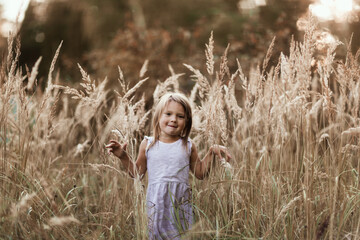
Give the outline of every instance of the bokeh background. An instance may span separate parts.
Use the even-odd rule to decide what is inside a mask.
[[[154,0],[141,1],[137,0],[9,0],[2,0],[0,6],[2,36],[0,47],[3,56],[6,51],[6,39],[8,31],[17,32],[21,40],[21,52],[19,67],[25,71],[32,68],[38,58],[42,55],[42,61],[39,67],[38,84],[44,88],[51,61],[58,46],[63,41],[61,52],[56,67],[64,84],[71,85],[78,83],[81,79],[78,63],[92,76],[99,79],[109,78],[109,85],[118,79],[118,65],[122,68],[130,84],[135,84],[138,80],[138,73],[145,60],[149,60],[148,73],[151,79],[143,86],[151,91],[157,83],[170,75],[168,68],[169,63],[177,73],[186,72],[183,62],[200,69],[205,66],[205,47],[212,30],[214,35],[216,57],[220,57],[227,45],[230,44],[229,55],[229,67],[236,69],[236,57],[240,61],[245,73],[252,67],[261,62],[272,39],[276,36],[276,43],[271,62],[277,63],[280,52],[288,53],[291,39],[300,40],[303,35],[301,27],[301,19],[311,12],[318,19],[320,28],[324,33],[322,41],[340,41],[347,45],[353,33],[352,49],[356,51],[360,45],[359,4],[358,0],[208,0],[184,1],[170,0],[166,1]],[[192,85],[185,78],[182,84],[183,91],[190,89]],[[345,55],[345,48],[340,47],[337,54],[341,57]],[[21,6],[17,19],[15,6]]]

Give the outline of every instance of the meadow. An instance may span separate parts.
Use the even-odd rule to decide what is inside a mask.
[[[228,66],[228,47],[220,58],[214,58],[214,39],[211,35],[205,47],[206,73],[185,64],[187,73],[177,73],[170,67],[170,76],[157,84],[151,100],[155,102],[167,91],[182,91],[178,80],[184,78],[194,84],[189,96],[193,109],[193,127],[191,138],[197,145],[201,157],[213,143],[228,146],[233,157],[230,166],[221,164],[216,158],[208,178],[201,181],[192,176],[190,180],[195,217],[195,223],[184,239],[360,239],[360,180],[360,80],[359,51],[352,53],[350,43],[323,43],[315,24],[309,20],[301,42],[291,41],[288,55],[280,54],[275,65],[269,66],[275,39],[271,43],[262,63],[245,74],[239,60],[237,69],[231,72]],[[132,158],[136,158],[138,146],[145,135],[151,135],[152,106],[148,107],[141,86],[144,82],[154,80],[147,73],[147,60],[139,71],[139,82],[130,88],[122,69],[118,68],[119,75],[117,83],[121,91],[106,88],[107,79],[96,81],[79,65],[82,81],[77,87],[64,86],[55,70],[57,57],[61,54],[61,43],[50,67],[45,90],[41,92],[37,84],[37,71],[42,58],[28,71],[18,69],[20,40],[10,36],[8,40],[8,53],[1,63],[0,82],[0,239],[147,239],[145,198],[146,179],[132,178],[123,170],[119,160],[107,154],[104,145],[111,139],[129,143],[128,150]],[[335,53],[337,48],[344,48],[347,53],[344,59],[337,58]]]

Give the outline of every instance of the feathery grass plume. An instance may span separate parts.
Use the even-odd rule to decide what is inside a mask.
[[[326,109],[330,112],[330,121],[332,117],[333,116],[331,116],[334,111],[335,106],[332,102],[331,98],[332,98],[333,93],[330,88],[329,83],[330,77],[334,70],[332,64],[334,62],[335,56],[335,50],[340,43],[341,42],[336,42],[328,47],[327,52],[325,59],[321,62],[318,63],[318,70],[320,77],[323,90],[323,94],[325,102]]]
[[[169,77],[163,82],[158,82],[158,83],[153,93],[154,104],[156,107],[156,105],[159,100],[166,92],[171,91],[177,92],[179,89],[179,83],[178,81],[179,77],[183,76],[185,74],[181,73],[180,74],[176,74]]]
[[[321,80],[321,84],[323,89],[324,107],[330,112],[332,111],[334,107],[332,101],[331,102],[332,94],[333,94],[329,86],[329,82],[330,73],[319,64],[318,65],[318,71],[320,75]]]
[[[239,76],[239,77],[241,81],[241,87],[245,90],[247,90],[248,82],[247,78],[243,72],[243,70],[239,61],[237,57],[236,61],[237,63],[237,69]]]
[[[268,48],[265,58],[263,62],[262,68],[262,72],[261,75],[264,76],[265,72],[271,57],[272,53],[273,50],[275,45],[275,41],[276,37],[273,37],[272,41],[271,42],[269,47]]]
[[[230,75],[230,71],[229,70],[227,57],[230,45],[231,44],[228,44],[221,59],[219,72],[216,72],[216,74],[218,81],[222,82],[224,81],[224,77],[226,74],[229,78]]]
[[[176,74],[172,66],[170,65],[172,64],[168,64],[168,68],[172,76]]]
[[[199,84],[195,83],[195,84],[192,89],[190,95],[189,100],[190,104],[195,104],[197,93],[199,88]],[[192,109],[195,109],[195,105],[192,105]]]
[[[207,71],[211,77],[214,73],[214,63],[215,65],[214,58],[214,46],[213,31],[211,31],[211,34],[209,39],[209,43],[204,45],[206,46],[206,50],[205,48],[206,61]]]
[[[194,129],[201,132],[202,137],[206,140],[210,146],[216,143],[221,139],[223,145],[226,143],[227,137],[227,122],[224,110],[223,109],[224,105],[223,94],[221,88],[216,85],[220,82],[216,82],[212,87],[208,93],[208,97],[204,100],[199,108],[199,111],[195,111],[201,121],[197,124],[196,119],[194,122]]]
[[[235,119],[240,119],[241,117],[242,112],[242,108],[238,105],[235,94],[235,80],[239,75],[239,70],[238,70],[233,74],[232,74],[231,78],[228,84],[228,87],[224,86],[225,94],[225,100],[226,106],[228,109],[229,115],[234,114]]]
[[[77,156],[83,156],[84,153],[89,146],[89,141],[88,138],[85,142],[77,144],[75,150],[76,148],[74,155]]]
[[[353,151],[355,152],[360,150],[360,146],[359,146],[352,144],[347,144],[343,147],[342,148],[341,152],[343,153],[347,153],[349,151]]]
[[[264,84],[266,80],[265,71],[266,68],[271,56],[274,45],[275,39],[274,37],[273,40],[271,43],[269,47],[263,63],[263,67],[262,71],[260,71],[260,67],[258,64],[255,74],[256,78],[256,88],[255,101],[256,101],[262,97],[264,93]]]
[[[21,45],[20,40],[19,38],[14,38],[16,43],[15,48],[13,47],[15,46],[8,46],[8,61],[11,61],[9,62],[8,63],[8,77],[11,81],[11,78],[13,78],[15,73],[20,54],[20,49]],[[13,44],[13,40],[10,40],[10,43]],[[13,52],[14,50],[14,54]]]
[[[294,75],[291,75],[295,72],[291,70],[294,68],[294,63],[289,62],[289,58],[287,57],[281,52],[280,57],[280,62],[281,74],[280,78],[282,81],[282,83],[294,82],[290,79],[293,79],[294,77]]]
[[[310,110],[306,113],[306,117],[307,121],[306,120],[307,126],[307,130],[314,129],[315,131],[319,129],[318,122],[318,117],[319,113],[322,108],[323,104],[323,98],[319,98],[312,106]]]
[[[81,224],[81,222],[73,216],[53,216],[55,217],[50,218],[48,222],[48,225],[52,227],[57,227],[75,223],[76,224]]]
[[[145,128],[147,121],[148,123],[149,116],[151,113],[150,109],[149,111],[148,111],[144,114],[143,115],[139,121],[137,130],[139,131]]]
[[[127,91],[125,95],[122,97],[126,99],[126,98],[128,99],[139,87],[140,89],[140,87],[143,83],[149,79],[147,76],[147,78],[140,80],[134,87]]]
[[[45,92],[46,95],[50,93],[47,93],[53,89],[52,77],[52,74],[55,68],[55,64],[60,53],[60,50],[62,46],[63,41],[61,41],[56,51],[51,63],[49,72],[48,76],[48,80],[47,85]]]
[[[173,90],[174,92],[178,92],[180,87],[178,79],[175,81],[173,81]],[[168,67],[172,77],[175,77],[176,75],[176,74],[172,66],[169,64]],[[182,76],[185,74],[181,75]]]
[[[356,117],[360,117],[360,83],[359,80],[353,88],[352,87],[353,91],[351,92],[353,92],[352,97],[353,95],[353,107],[351,111],[352,112],[352,116]]]
[[[187,64],[183,64],[183,65],[195,74],[191,76],[191,77],[195,79],[196,83],[199,85],[199,92],[200,98],[204,98],[210,90],[210,84],[206,77],[198,70]]]
[[[358,50],[355,56],[352,54],[351,49],[352,35],[349,41],[347,49],[346,59],[345,63],[340,62],[337,67],[335,74],[336,76],[336,80],[340,86],[340,92],[339,96],[340,110],[341,112],[345,112],[345,106],[352,106],[347,108],[347,112],[351,112],[351,115],[356,116],[360,116],[359,107],[359,93],[360,85],[357,80],[359,72],[359,65],[358,60],[360,51]],[[340,114],[339,117],[343,117]]]
[[[125,82],[124,75],[122,69],[121,70],[120,66],[118,66],[119,77],[118,80],[122,89],[122,90],[124,94],[128,91],[129,85],[130,84],[126,85]]]
[[[88,96],[89,95],[95,90],[96,86],[95,87],[95,82],[91,80],[90,76],[87,73],[81,66],[82,65],[78,64],[78,68],[80,69],[81,74],[83,83],[80,83],[80,87],[81,85],[85,90]],[[81,90],[80,92],[82,92],[82,95],[85,96],[85,93],[84,94]]]
[[[33,200],[37,195],[36,193],[32,193],[30,194],[24,194],[26,195],[22,197],[18,203],[12,205],[11,210],[11,215],[13,219],[16,219],[30,207],[33,201]]]
[[[118,95],[113,109],[110,110],[110,116],[104,128],[104,132],[109,133],[112,129],[116,128],[121,134],[117,140],[122,141],[128,142],[134,134],[140,133],[140,136],[144,130],[143,128],[145,125],[151,112],[145,110],[145,96],[143,95],[141,99],[134,103],[130,98],[148,78],[147,78],[140,81],[132,88],[124,92],[124,96]],[[120,76],[121,82],[121,87],[125,86],[124,76]],[[101,138],[101,142],[105,142],[106,137],[107,139],[107,134],[103,134]],[[126,90],[124,87],[123,90]]]
[[[357,128],[350,128],[345,131],[342,132],[341,135],[356,135],[360,134],[360,127],[355,127]]]
[[[106,96],[109,91],[104,89],[108,81],[106,77],[100,84],[96,85],[95,83],[82,67],[78,64],[82,77],[82,83],[79,84],[85,89],[83,90],[79,90],[67,86],[55,85],[53,86],[57,89],[63,89],[65,94],[71,95],[73,99],[79,100],[78,104],[76,105],[74,118],[75,124],[79,124],[87,129],[86,134],[89,141],[93,139],[92,132],[93,132],[92,127],[91,119],[95,119],[96,128],[101,130],[102,126],[102,119],[103,115],[102,111],[98,111],[105,106],[106,100]]]
[[[116,172],[117,173],[122,176],[126,175],[126,173],[120,171],[114,167],[110,165],[104,164],[95,164],[89,163],[88,165],[96,172],[99,174],[103,174],[101,172],[102,169],[109,169]]]
[[[9,34],[7,38],[7,48],[8,46],[7,53],[7,57],[6,61],[7,67],[6,67],[8,72],[9,71],[11,66],[12,60],[14,59],[13,52],[13,45],[15,38],[15,34],[14,34],[11,32],[9,32]]]
[[[291,64],[292,74],[290,75],[292,80],[296,82],[295,76],[302,76],[297,79],[299,80],[298,87],[302,93],[307,92],[308,87],[309,88],[312,81],[311,72],[311,67],[314,61],[314,57],[313,56],[315,51],[316,43],[316,35],[317,23],[314,17],[310,14],[304,21],[305,29],[304,38],[304,42],[296,42],[292,39],[290,47],[290,51],[289,60],[291,60]]]
[[[39,57],[37,61],[35,62],[34,67],[33,66],[29,79],[28,77],[28,82],[26,87],[28,91],[32,89],[34,85],[36,78],[36,77],[38,74],[38,70],[40,63],[42,59],[42,57]]]
[[[145,75],[147,71],[149,61],[150,60],[146,59],[142,66],[139,74],[139,78],[143,78]]]

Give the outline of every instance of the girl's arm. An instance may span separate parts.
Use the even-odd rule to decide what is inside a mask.
[[[226,147],[218,145],[214,145],[210,147],[207,153],[203,159],[201,161],[200,159],[197,152],[196,146],[193,143],[192,146],[190,160],[190,168],[191,170],[198,179],[203,179],[208,175],[212,161],[215,155],[216,156],[220,159],[221,159],[225,158],[221,155],[224,154],[225,156],[226,162],[227,160],[228,162],[231,157]]]
[[[141,143],[139,149],[139,151],[137,159],[135,163],[131,160],[127,152],[126,153],[127,142],[122,145],[118,142],[114,140],[110,140],[110,142],[108,145],[104,146],[109,149],[109,153],[113,153],[114,155],[120,159],[123,165],[128,172],[131,177],[133,177],[138,173],[141,178],[143,177],[146,172],[147,168],[147,161],[145,153],[146,148],[147,144],[147,140],[145,138]]]

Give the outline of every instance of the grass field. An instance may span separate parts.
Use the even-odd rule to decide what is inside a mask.
[[[359,185],[360,159],[360,81],[359,50],[353,55],[350,49],[351,43],[322,43],[315,25],[309,22],[302,42],[291,41],[289,55],[280,54],[276,66],[269,65],[272,48],[277,43],[272,42],[262,64],[244,75],[239,62],[236,72],[230,72],[227,63],[227,49],[218,61],[213,56],[214,41],[211,36],[205,50],[207,73],[184,64],[189,70],[185,76],[171,71],[169,78],[158,84],[153,95],[154,103],[166,90],[179,91],[179,78],[187,78],[196,82],[189,97],[193,107],[193,128],[191,136],[202,156],[211,144],[227,145],[233,157],[230,168],[215,163],[207,180],[200,181],[190,176],[196,222],[186,237],[198,239],[360,239],[360,189]],[[20,42],[10,36],[7,58],[2,61],[0,77],[0,239],[146,239],[146,221],[145,202],[146,180],[132,179],[122,169],[119,161],[106,153],[104,146],[111,137],[129,143],[129,154],[135,159],[139,145],[144,135],[151,135],[150,126],[152,109],[147,108],[145,98],[132,97],[142,91],[141,84],[146,81],[155,81],[146,73],[146,63],[140,71],[138,84],[130,89],[119,66],[119,92],[106,88],[106,81],[95,81],[79,66],[83,78],[79,88],[63,86],[54,70],[60,47],[56,53],[50,68],[45,91],[40,92],[36,86],[39,60],[29,72],[22,72],[17,68]],[[335,48],[348,48],[346,59],[336,59]]]

